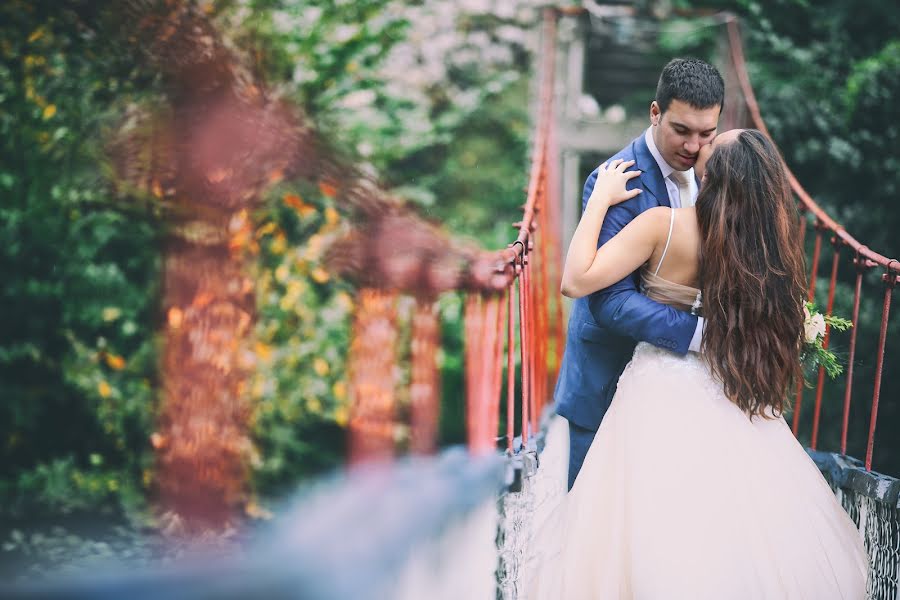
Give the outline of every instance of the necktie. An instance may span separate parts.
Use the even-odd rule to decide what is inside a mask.
[[[691,207],[693,204],[690,192],[690,174],[693,171],[673,171],[669,177],[677,184],[678,188],[680,204],[681,207]]]

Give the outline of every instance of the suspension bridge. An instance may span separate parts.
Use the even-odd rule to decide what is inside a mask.
[[[202,515],[207,523],[224,518],[244,476],[239,465],[244,411],[240,403],[241,367],[220,379],[200,377],[207,365],[188,341],[191,327],[247,331],[248,301],[240,262],[241,248],[233,243],[245,224],[238,218],[267,180],[292,174],[313,180],[367,218],[357,233],[334,250],[334,269],[359,285],[348,362],[352,408],[349,421],[350,468],[318,484],[283,508],[269,529],[238,557],[197,561],[171,568],[106,577],[86,577],[2,590],[18,597],[318,598],[529,598],[529,574],[539,561],[552,559],[555,549],[533,545],[534,536],[566,492],[566,428],[552,410],[552,389],[564,342],[564,307],[559,292],[559,275],[571,182],[562,157],[560,90],[565,89],[563,68],[573,56],[560,56],[559,26],[583,17],[583,9],[545,9],[542,17],[532,153],[524,208],[515,238],[500,251],[462,247],[379,190],[363,174],[323,151],[323,141],[302,125],[302,117],[267,102],[251,78],[208,66],[233,60],[210,29],[184,27],[169,35],[169,46],[149,44],[161,68],[184,90],[174,114],[197,144],[176,146],[208,175],[216,162],[234,161],[228,169],[199,180],[180,170],[178,153],[166,153],[162,139],[122,139],[123,153],[141,143],[163,148],[154,173],[124,173],[136,185],[185,192],[207,207],[205,221],[180,224],[193,243],[176,245],[167,275],[168,349],[161,368],[168,392],[163,403],[164,430],[159,441],[162,498],[181,513]],[[863,293],[883,297],[878,345],[857,348],[857,327],[848,332],[849,354],[845,376],[831,383],[819,369],[812,388],[797,387],[791,421],[795,436],[805,427],[802,408],[812,402],[809,451],[859,529],[870,557],[869,598],[900,598],[900,481],[871,471],[892,295],[900,274],[900,263],[868,248],[822,209],[790,173],[801,218],[798,243],[813,235],[808,296],[832,312],[842,264],[852,265],[853,321],[858,323]],[[440,327],[435,299],[448,291],[465,293],[466,447],[437,451]],[[746,69],[738,21],[726,13],[717,20],[727,43],[722,58],[727,98],[720,128],[754,127],[768,133]],[[828,385],[844,385],[839,448],[820,448],[822,420],[823,392]],[[855,358],[864,353],[876,359],[875,389],[859,389],[854,383]],[[866,432],[850,431],[850,403],[867,402],[871,419]],[[168,56],[186,44],[206,45],[206,64],[191,63]],[[399,456],[397,433],[399,396],[410,398],[401,423],[410,431],[407,456]],[[247,140],[240,158],[221,154],[221,139],[205,132]],[[197,121],[196,107],[226,87],[230,90],[205,121]],[[410,379],[406,389],[398,390],[394,371],[408,356]],[[848,437],[865,435],[865,456],[847,456]],[[202,399],[181,392],[190,380],[213,386]],[[185,415],[204,413],[198,430],[177,429]],[[196,231],[226,231],[197,243]],[[819,274],[819,263],[831,252],[830,271]],[[183,23],[202,23],[196,15],[185,13]],[[881,273],[879,288],[865,274]],[[233,402],[227,411],[208,403]],[[210,73],[199,86],[197,73]]]

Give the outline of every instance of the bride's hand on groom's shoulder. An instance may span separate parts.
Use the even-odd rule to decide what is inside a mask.
[[[598,167],[597,176],[591,196],[588,204],[603,204],[611,206],[633,198],[642,192],[641,188],[625,189],[628,181],[641,175],[641,171],[637,170],[627,171],[627,169],[635,164],[635,160],[625,161],[617,159],[609,163],[605,162]]]

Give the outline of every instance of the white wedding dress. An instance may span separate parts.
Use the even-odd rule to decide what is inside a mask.
[[[545,527],[557,528],[559,555],[541,565],[534,589],[540,598],[591,599],[688,600],[864,599],[868,561],[861,536],[811,459],[793,435],[783,418],[750,418],[724,395],[722,386],[697,353],[680,356],[641,342],[619,381],[617,391],[562,510]],[[645,294],[657,300],[687,310],[698,296],[697,289],[668,282],[652,273],[643,272]]]

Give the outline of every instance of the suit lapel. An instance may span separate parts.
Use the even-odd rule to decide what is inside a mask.
[[[643,172],[640,178],[642,184],[645,190],[651,194],[659,205],[669,207],[671,206],[668,194],[660,168],[650,151],[647,145],[644,135],[640,135],[634,142],[634,154],[637,168]]]

